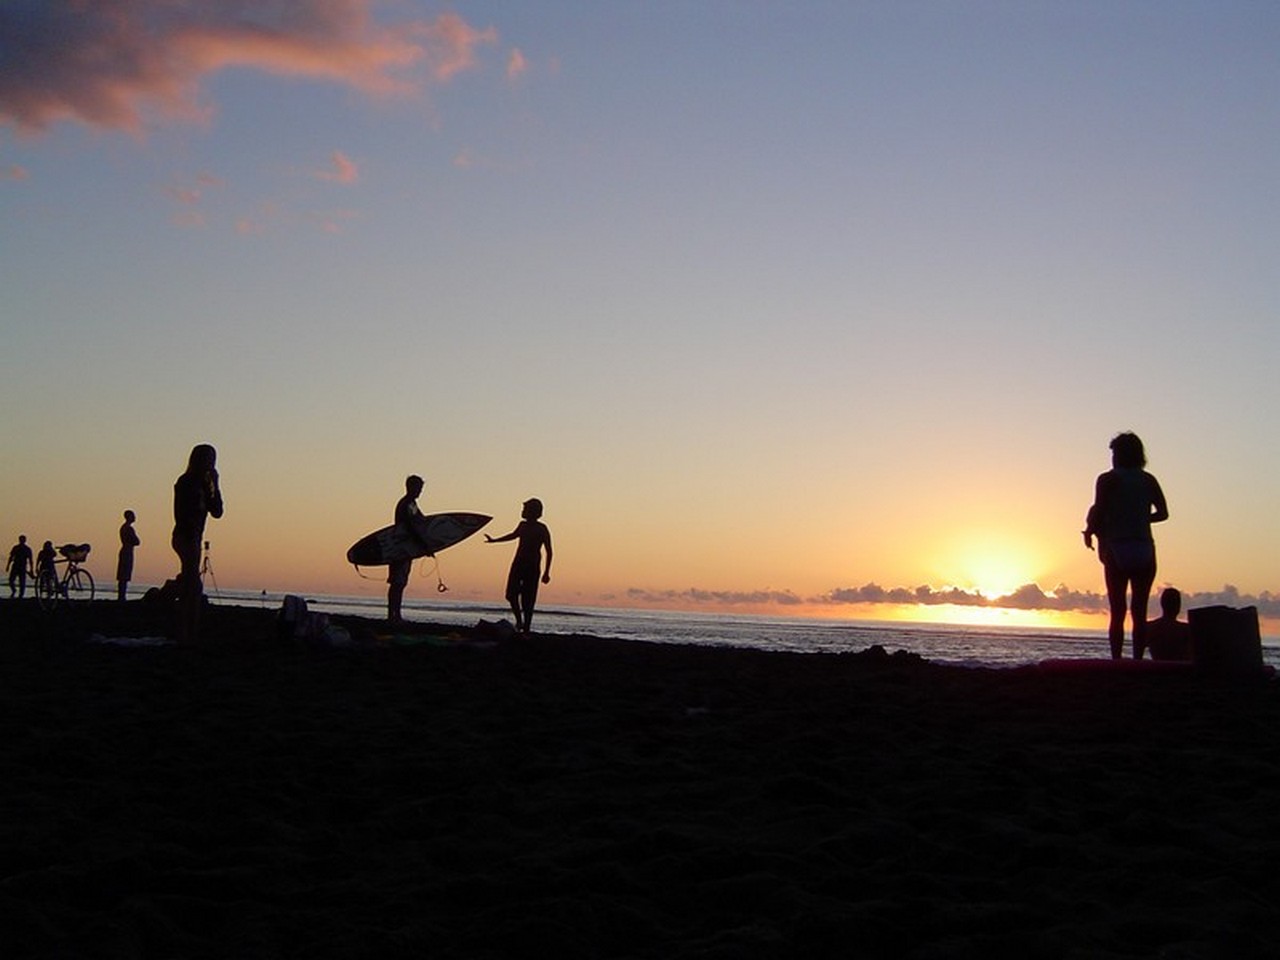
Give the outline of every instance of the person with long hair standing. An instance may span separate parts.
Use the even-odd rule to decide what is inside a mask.
[[[1117,434],[1110,443],[1113,468],[1097,478],[1093,505],[1089,509],[1083,534],[1085,545],[1093,550],[1093,537],[1098,537],[1098,553],[1104,569],[1110,616],[1108,632],[1112,659],[1120,659],[1123,653],[1126,606],[1131,616],[1134,659],[1142,659],[1146,648],[1147,606],[1157,567],[1151,524],[1166,520],[1169,515],[1164,493],[1157,479],[1145,470],[1146,458],[1142,440],[1132,432]]]
[[[224,508],[216,465],[216,449],[208,444],[199,444],[192,449],[186,470],[176,481],[174,487],[174,525],[171,544],[180,561],[178,639],[186,640],[198,638],[199,619],[203,596],[200,568],[201,550],[206,521],[209,516],[222,517]]]

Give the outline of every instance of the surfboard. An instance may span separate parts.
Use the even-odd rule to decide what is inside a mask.
[[[423,516],[416,523],[413,531],[392,525],[366,535],[351,546],[346,555],[348,562],[358,566],[371,566],[384,565],[437,553],[467,538],[485,526],[492,518],[486,515],[464,512],[450,512]]]

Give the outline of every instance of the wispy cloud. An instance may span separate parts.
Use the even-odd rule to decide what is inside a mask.
[[[786,606],[800,605],[804,602],[802,598],[788,591],[759,590],[755,591],[711,591],[694,588],[683,590],[649,590],[632,588],[627,591],[627,598],[633,601],[648,603],[685,603],[734,606],[747,605],[776,604]]]
[[[200,206],[204,199],[206,191],[222,187],[224,183],[222,179],[210,173],[200,173],[192,181],[182,180],[164,187],[164,193],[179,207],[172,217],[173,224],[183,227],[202,227],[206,225],[207,219]]]
[[[274,201],[267,201],[259,204],[253,212],[237,216],[235,223],[235,230],[237,234],[248,236],[266,234],[280,223],[284,216],[279,204]]]
[[[446,82],[456,74],[474,67],[476,60],[476,49],[483,45],[495,44],[499,38],[496,29],[491,26],[482,30],[472,27],[454,13],[441,14],[434,22],[417,22],[409,27],[409,34],[420,42],[430,75],[437,81]]]
[[[370,13],[375,0],[293,0],[270,3],[235,0],[200,3],[176,3],[171,0],[18,0],[0,5],[0,121],[30,133],[64,119],[100,128],[139,131],[148,112],[186,120],[207,119],[211,110],[200,102],[201,81],[227,67],[246,67],[277,75],[316,79],[348,86],[372,96],[410,95],[476,66],[478,48],[498,42],[495,28],[475,29],[454,12],[393,25],[378,24]]]
[[[199,203],[201,198],[201,190],[191,187],[172,186],[165,189],[166,193],[179,204],[188,205],[194,205]]]
[[[336,235],[344,232],[347,224],[361,216],[358,211],[347,209],[335,209],[327,211],[316,212],[310,218],[318,227],[323,232]]]
[[[452,162],[453,166],[461,170],[483,170],[503,172],[513,172],[522,168],[521,163],[504,161],[480,154],[471,147],[463,147],[455,153]]]
[[[527,60],[521,51],[517,48],[514,48],[509,52],[506,69],[506,73],[508,80],[515,80],[526,72],[528,68]]]
[[[330,166],[316,171],[315,175],[317,179],[344,184],[353,184],[359,180],[359,171],[356,163],[340,151],[333,151],[330,160]]]
[[[29,178],[29,173],[27,169],[17,164],[12,164],[6,167],[0,167],[0,180],[18,181],[22,181]]]

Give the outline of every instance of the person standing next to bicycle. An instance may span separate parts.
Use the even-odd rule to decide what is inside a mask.
[[[58,581],[56,566],[56,551],[51,541],[46,540],[37,556],[36,563],[36,575],[37,583],[46,578],[56,589]]]
[[[192,449],[186,470],[176,481],[174,487],[174,525],[171,544],[180,561],[178,640],[198,639],[200,611],[204,599],[200,574],[201,549],[206,521],[209,516],[219,518],[223,516],[224,508],[216,465],[216,450],[211,444],[199,444]]]
[[[127,585],[131,579],[134,559],[134,548],[140,545],[140,540],[133,526],[136,520],[136,516],[132,510],[124,510],[124,522],[120,528],[119,534],[121,543],[118,559],[116,576],[118,587],[118,601],[125,602]]]
[[[34,577],[33,562],[33,555],[25,535],[20,535],[18,541],[11,550],[8,556],[7,566],[10,597],[21,599],[25,596],[26,581],[28,577]]]

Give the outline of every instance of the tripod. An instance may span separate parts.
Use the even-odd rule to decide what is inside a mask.
[[[206,539],[203,543],[203,556],[200,571],[200,576],[202,584],[206,576],[212,581],[214,587],[215,595],[220,596],[220,592],[210,557],[210,543]]]

